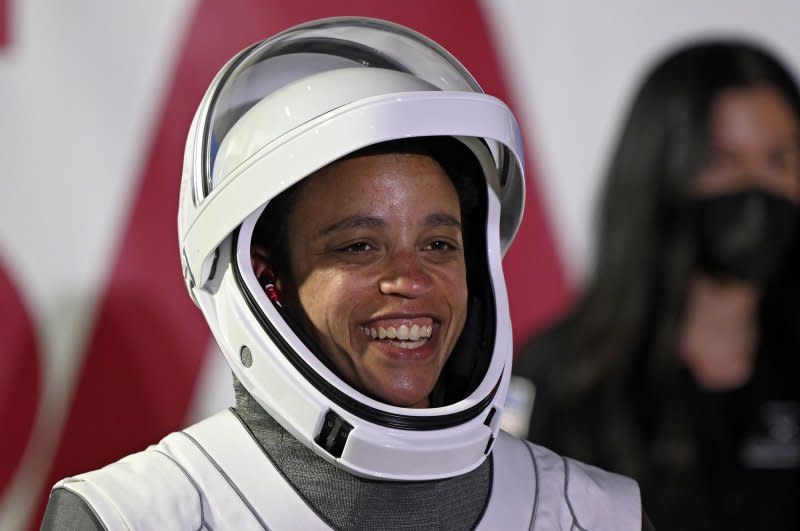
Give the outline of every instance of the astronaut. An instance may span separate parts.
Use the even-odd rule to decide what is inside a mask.
[[[334,18],[302,24],[240,52],[217,74],[195,114],[186,145],[178,225],[184,275],[191,297],[203,313],[233,373],[237,405],[104,468],[60,481],[53,490],[42,528],[56,528],[65,523],[88,529],[545,529],[640,530],[645,524],[638,487],[633,480],[567,459],[499,430],[510,374],[512,334],[501,260],[519,226],[524,202],[523,145],[515,118],[504,103],[486,94],[453,56],[424,36],[389,22],[360,18]]]

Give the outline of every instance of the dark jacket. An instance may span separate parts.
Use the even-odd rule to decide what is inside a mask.
[[[572,329],[568,319],[532,340],[517,357],[515,373],[532,381],[537,389],[527,438],[563,455],[636,478],[641,485],[644,507],[659,530],[800,530],[800,372],[800,348],[794,338],[763,329],[765,340],[759,350],[755,370],[750,382],[736,391],[712,393],[698,387],[687,370],[678,370],[663,388],[669,391],[657,397],[637,378],[633,369],[610,371],[594,385],[577,393],[566,388],[564,375],[572,369],[565,354]]]

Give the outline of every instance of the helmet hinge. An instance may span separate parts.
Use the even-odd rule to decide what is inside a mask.
[[[349,434],[353,426],[332,410],[329,410],[326,415],[321,429],[314,441],[321,447],[334,457],[339,458],[342,454]]]

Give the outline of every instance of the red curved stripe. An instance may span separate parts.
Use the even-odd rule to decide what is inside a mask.
[[[0,439],[0,500],[20,462],[30,437],[40,399],[40,354],[32,321],[24,303],[11,280],[0,263],[0,336],[0,426],[4,426],[3,434]]]
[[[0,0],[0,49],[4,48],[9,44],[10,38],[10,21],[9,4],[10,0]]]

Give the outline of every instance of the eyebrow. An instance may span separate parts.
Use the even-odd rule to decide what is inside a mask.
[[[425,219],[425,225],[430,227],[435,226],[454,226],[461,229],[462,225],[461,222],[454,217],[448,214],[442,213],[436,213],[428,215]]]
[[[378,228],[388,226],[388,222],[382,218],[373,216],[355,215],[346,218],[330,225],[322,230],[320,234],[329,234],[334,232],[362,227],[367,227]],[[454,217],[448,214],[442,213],[434,213],[427,216],[424,221],[424,225],[429,227],[440,226],[454,226],[461,229],[461,223]]]
[[[382,227],[389,224],[380,217],[356,215],[354,216],[350,216],[330,225],[322,230],[320,234],[328,234],[333,232],[345,230],[362,227]]]

